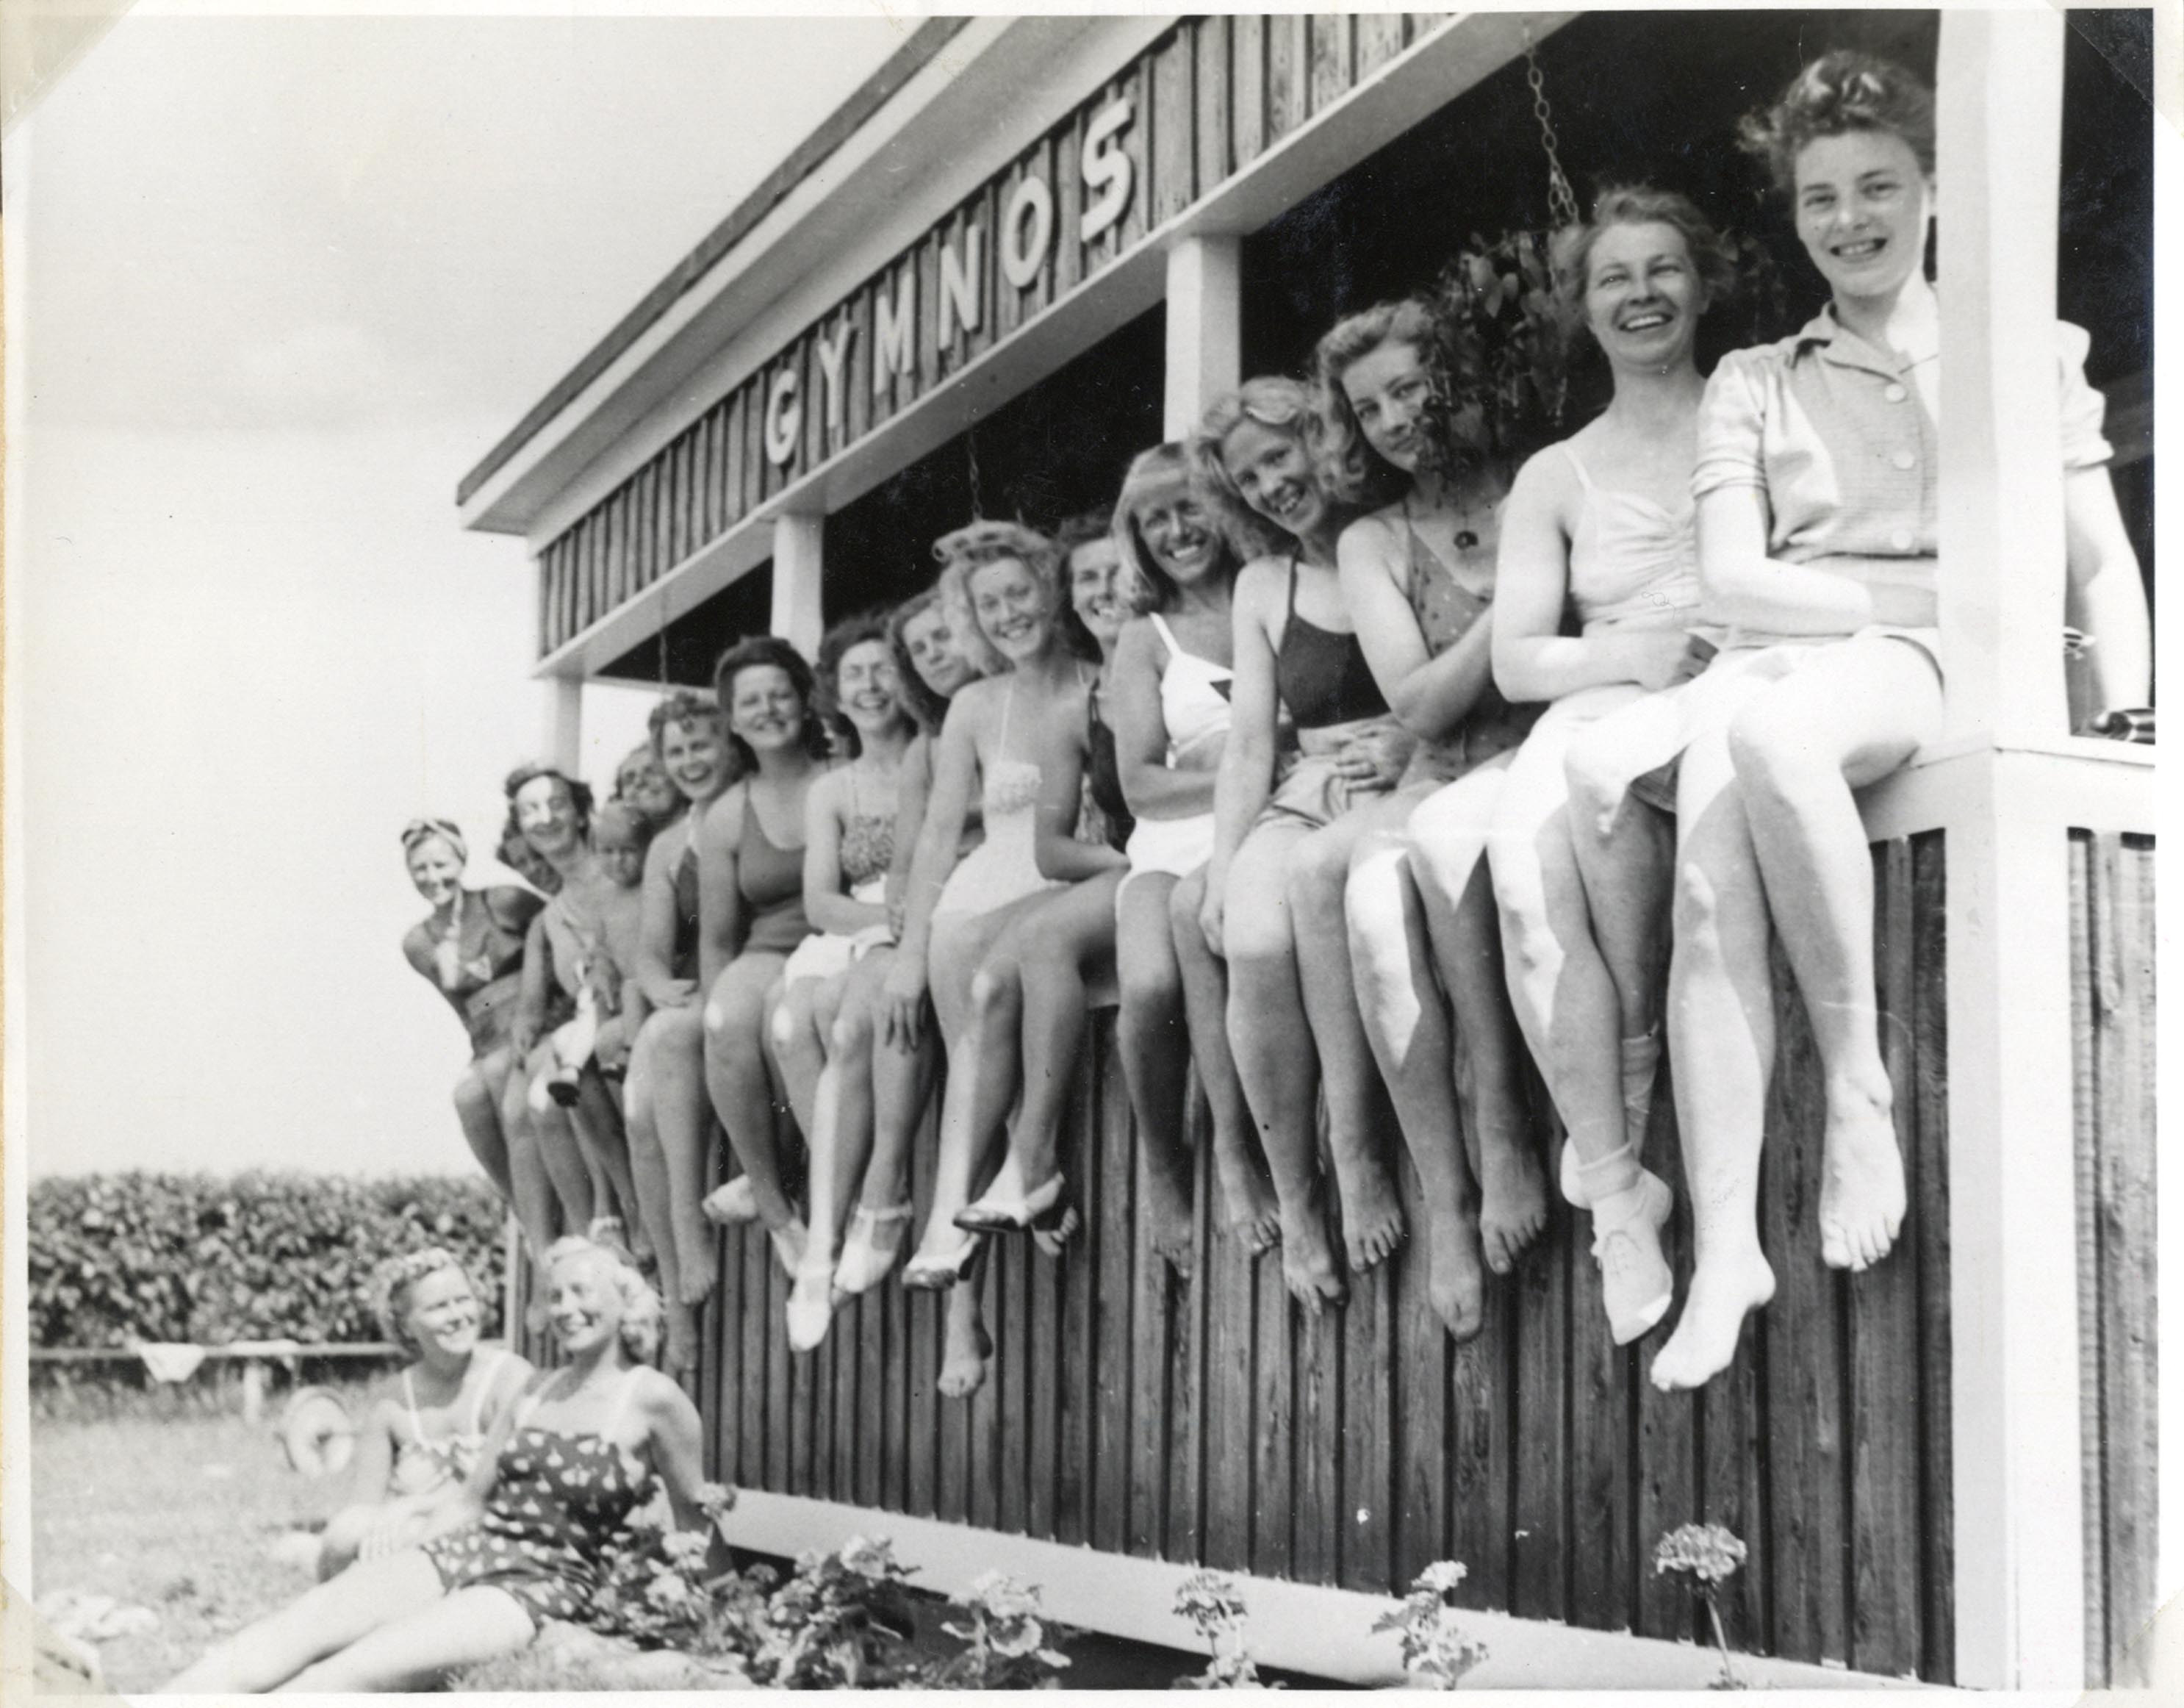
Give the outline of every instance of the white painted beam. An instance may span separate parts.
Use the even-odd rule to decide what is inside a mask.
[[[778,516],[773,525],[770,633],[789,641],[808,659],[815,659],[823,628],[822,606],[824,515],[816,512],[796,512]]]
[[[1167,261],[1163,438],[1173,441],[1188,437],[1214,399],[1236,388],[1241,379],[1240,239],[1232,234],[1185,237],[1168,251]]]

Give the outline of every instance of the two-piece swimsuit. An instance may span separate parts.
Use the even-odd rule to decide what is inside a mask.
[[[1392,785],[1377,779],[1346,778],[1336,769],[1341,751],[1357,735],[1379,728],[1401,729],[1374,679],[1357,634],[1329,631],[1303,618],[1295,607],[1300,560],[1291,555],[1284,623],[1274,663],[1277,691],[1293,723],[1300,752],[1277,783],[1262,818],[1301,821],[1315,828],[1329,823],[1352,807],[1386,794]]]
[[[1161,613],[1150,613],[1150,620],[1167,650],[1159,682],[1168,768],[1203,764],[1226,738],[1232,721],[1232,668],[1183,650]],[[1147,872],[1185,876],[1206,864],[1213,851],[1216,816],[1210,811],[1174,818],[1139,818],[1127,844],[1131,877]]]
[[[838,860],[843,886],[850,899],[873,906],[884,902],[886,878],[894,853],[894,818],[891,813],[863,812],[858,801],[855,767],[852,765],[846,773],[851,799],[839,837]],[[782,970],[785,985],[809,978],[829,978],[848,969],[868,948],[893,938],[883,922],[854,934],[820,933],[805,937],[796,947]]]

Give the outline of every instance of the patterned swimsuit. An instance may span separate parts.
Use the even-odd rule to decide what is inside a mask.
[[[629,1517],[652,1494],[652,1474],[611,1437],[641,1370],[627,1373],[605,1431],[570,1433],[526,1424],[540,1396],[534,1393],[520,1402],[515,1427],[499,1455],[496,1478],[484,1515],[474,1522],[426,1543],[424,1549],[447,1592],[480,1585],[500,1588],[512,1597],[538,1625],[549,1620],[588,1623],[610,1551],[623,1539]]]

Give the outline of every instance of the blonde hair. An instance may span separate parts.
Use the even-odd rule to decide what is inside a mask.
[[[556,1241],[546,1252],[542,1270],[549,1278],[558,1264],[578,1258],[595,1258],[606,1265],[621,1308],[617,1335],[624,1354],[635,1363],[652,1363],[660,1343],[664,1311],[660,1297],[636,1268],[627,1254],[616,1248],[579,1236],[568,1236]]]
[[[933,552],[943,567],[937,587],[941,606],[959,650],[982,677],[999,674],[1012,666],[988,638],[974,617],[968,579],[977,570],[1002,561],[1018,561],[1048,592],[1050,612],[1057,618],[1068,609],[1065,554],[1053,538],[1018,522],[979,519],[944,535],[934,542]]]
[[[1208,409],[1188,444],[1190,460],[1200,490],[1239,559],[1246,561],[1279,551],[1289,537],[1248,505],[1228,471],[1223,455],[1227,438],[1246,421],[1293,439],[1304,449],[1320,490],[1332,500],[1333,494],[1322,449],[1325,430],[1310,389],[1301,382],[1284,377],[1259,377],[1247,380],[1238,390],[1218,398]]]

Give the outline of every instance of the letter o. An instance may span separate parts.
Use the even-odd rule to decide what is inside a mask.
[[[1051,193],[1043,179],[1028,176],[1011,194],[1001,223],[1001,263],[1004,274],[1011,286],[1021,290],[1032,285],[1045,261],[1054,232],[1054,208]],[[1027,214],[1030,234],[1024,235]]]
[[[799,390],[799,374],[794,368],[785,368],[777,372],[770,383],[764,420],[764,449],[769,462],[777,466],[788,465],[795,452],[802,425],[802,410]]]

